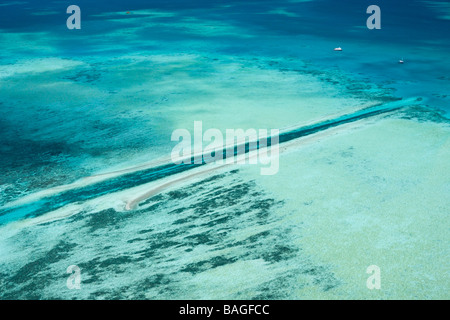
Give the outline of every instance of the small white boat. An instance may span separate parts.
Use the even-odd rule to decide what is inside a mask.
[[[403,58],[399,60],[399,64],[404,64],[404,62]]]
[[[341,47],[338,47],[333,50],[335,51],[343,51]]]

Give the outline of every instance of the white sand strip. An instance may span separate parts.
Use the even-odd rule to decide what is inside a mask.
[[[56,194],[74,189],[80,188],[106,180],[119,177],[119,176],[153,168],[173,162],[170,157],[166,156],[150,162],[106,173],[98,174],[83,178],[73,183],[47,189],[25,196],[17,200],[8,203],[3,206],[4,209],[22,205],[42,199]],[[280,129],[280,134],[314,124],[335,119],[339,117],[376,106],[380,104],[378,101],[374,101],[363,106],[364,107],[351,112],[347,111],[330,115],[299,125],[287,127]],[[405,106],[416,103],[417,103],[417,97],[406,99],[385,104],[384,107]],[[236,142],[238,144],[245,143],[244,139]],[[191,155],[194,156],[199,156],[203,154],[203,152]],[[230,148],[234,144],[225,145],[225,148]],[[256,137],[250,137],[250,140],[258,138]],[[192,156],[188,156],[187,160]]]

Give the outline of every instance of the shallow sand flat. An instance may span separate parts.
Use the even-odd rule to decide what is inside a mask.
[[[283,209],[292,212],[286,223],[302,225],[297,229],[302,239],[297,241],[303,252],[324,263],[332,265],[333,274],[340,280],[340,285],[334,290],[323,292],[311,287],[297,291],[297,296],[310,298],[401,299],[421,298],[432,299],[447,299],[450,286],[448,275],[449,236],[448,232],[449,182],[450,130],[448,125],[430,122],[418,122],[404,119],[388,118],[370,126],[364,126],[352,132],[338,134],[283,155],[280,164],[280,173],[274,177],[257,179],[258,184],[277,198],[286,201]],[[366,288],[366,268],[371,265],[378,265],[382,271],[382,291],[371,291]],[[296,180],[291,179],[292,172],[296,173]]]
[[[282,153],[279,175],[260,177],[258,166],[236,166],[182,183],[144,201],[133,211],[117,211],[121,196],[110,194],[73,210],[76,214],[65,219],[12,231],[1,241],[3,282],[9,289],[4,297],[127,298],[307,298],[446,298],[449,284],[445,280],[448,237],[447,233],[448,177],[449,128],[447,123],[421,122],[402,118],[402,113],[353,125],[288,148]],[[83,269],[84,289],[77,293],[65,290],[64,272],[69,264],[77,264]],[[366,288],[366,268],[374,263],[382,269],[382,291],[371,291]],[[293,171],[298,178],[291,180]],[[25,277],[39,271],[35,276]]]
[[[105,58],[81,57],[77,60],[45,58],[41,59],[23,59],[11,65],[2,66],[10,73],[0,83],[4,89],[0,101],[4,115],[5,145],[9,155],[0,165],[4,166],[5,176],[0,201],[5,204],[31,193],[70,183],[87,176],[128,169],[168,155],[175,143],[170,140],[173,130],[181,128],[192,130],[194,121],[203,120],[203,132],[209,128],[260,129],[283,128],[308,122],[338,113],[348,112],[381,102],[386,92],[383,88],[370,88],[336,71],[320,72],[300,61],[292,62],[292,68],[299,66],[298,70],[280,68],[279,63],[289,63],[283,59],[273,60],[268,58],[234,57],[216,54],[183,53],[177,54],[160,53],[152,55],[128,55]],[[16,183],[24,176],[30,177],[21,183]],[[361,87],[368,89],[361,94]]]
[[[223,6],[212,1],[201,8],[189,3],[152,10],[140,1],[135,10],[100,2],[83,12],[83,29],[68,31],[62,18],[30,15],[61,10],[57,3],[42,12],[42,4],[28,3],[26,11],[10,15],[4,6],[1,11],[0,30],[0,62],[0,124],[1,150],[9,156],[0,158],[0,205],[18,199],[25,202],[135,170],[171,153],[170,133],[177,128],[191,129],[195,120],[203,120],[203,128],[289,128],[390,101],[395,97],[420,96],[430,107],[449,111],[448,78],[448,26],[445,9],[428,1],[429,10],[407,0],[399,1],[383,19],[383,30],[368,31],[364,23],[364,5],[334,6],[331,1],[289,1],[285,3],[255,2],[250,5],[232,1]],[[54,199],[65,206],[34,219],[22,220],[0,227],[0,298],[181,299],[203,299],[402,298],[449,298],[448,265],[449,123],[417,106],[343,126],[283,145],[279,175],[261,177],[259,166],[229,166],[198,175],[196,171],[148,184],[126,184],[128,189],[119,192],[90,189],[97,198],[86,201],[74,201],[72,192]],[[366,269],[371,263],[382,267],[382,291],[371,291],[366,288]],[[66,289],[67,266],[75,264],[82,268],[82,291]],[[343,46],[344,52],[333,52],[335,46]]]
[[[7,65],[0,65],[0,79],[22,74],[37,74],[57,71],[71,69],[81,66],[83,62],[72,60],[56,58],[44,58],[40,59],[28,59],[21,61],[17,61],[16,63]]]
[[[190,181],[197,176],[216,171],[223,166],[220,162],[212,165],[190,170],[186,173],[173,175],[172,171],[178,172],[187,170],[183,168],[170,168],[171,159],[160,159],[159,165],[168,164],[169,168],[161,168],[155,163],[149,163],[105,174],[100,174],[85,178],[68,185],[48,189],[22,198],[16,201],[8,203],[4,208],[11,208],[15,206],[25,205],[25,207],[13,209],[14,211],[7,213],[2,213],[7,221],[12,221],[19,218],[40,215],[64,206],[58,203],[68,204],[95,198],[110,190],[110,193],[128,189],[126,193],[130,195],[125,206],[126,210],[134,209],[138,203],[170,187],[185,181]],[[289,127],[281,131],[282,141],[293,138],[293,132],[300,134],[305,134],[311,126],[322,127],[321,133],[313,135],[312,140],[317,139],[317,137],[329,135],[333,130],[323,130],[324,123],[334,123],[339,126],[338,130],[345,130],[346,125],[342,125],[342,121],[365,116],[374,117],[373,112],[378,111],[391,113],[401,107],[405,107],[418,102],[421,99],[413,98],[375,106],[369,109],[359,110],[355,113],[336,115],[316,120],[307,127]],[[298,143],[294,140],[288,143],[282,142],[282,151]],[[247,154],[235,158],[235,163],[246,162]],[[147,183],[155,179],[151,177],[155,174],[161,175],[164,171],[165,179],[158,178],[155,182]],[[261,151],[250,152],[249,156],[257,162],[257,156]],[[367,121],[356,121],[368,124],[377,120],[377,116]],[[118,177],[119,181],[108,181],[103,185],[95,184]],[[135,194],[134,189],[147,189],[145,193]],[[86,194],[84,187],[89,187],[90,196]],[[52,220],[59,215],[51,212]],[[46,221],[45,217],[33,220]],[[66,217],[67,213],[61,213],[60,217]],[[51,199],[44,199],[51,196],[55,196]],[[126,174],[133,173],[132,177]],[[305,139],[300,139],[301,144]],[[74,190],[78,188],[83,190]]]

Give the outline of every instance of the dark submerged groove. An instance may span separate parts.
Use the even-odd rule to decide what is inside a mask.
[[[113,178],[76,189],[70,190],[48,197],[43,198],[37,201],[20,206],[0,210],[0,226],[19,219],[36,217],[63,207],[67,204],[89,200],[106,194],[124,190],[139,185],[151,182],[166,177],[180,173],[205,165],[205,154],[203,154],[201,163],[196,164],[192,156],[189,163],[176,164],[171,163],[148,169],[123,175],[119,177]],[[333,119],[321,122],[279,134],[279,144],[303,137],[345,124],[393,111],[399,110],[401,107],[396,106],[392,107],[387,107],[383,105],[362,110]],[[234,158],[238,153],[239,146],[245,154],[255,149],[255,143],[247,142],[246,143],[227,148],[222,148],[223,159],[227,158],[227,151],[233,148],[233,152],[228,152]],[[259,139],[256,144],[256,149],[263,147],[272,145],[272,136],[265,139]]]

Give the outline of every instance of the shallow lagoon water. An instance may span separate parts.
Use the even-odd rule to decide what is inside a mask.
[[[76,182],[82,178],[127,169],[167,157],[174,145],[169,138],[174,128],[192,129],[194,120],[202,120],[205,128],[293,128],[399,99],[406,101],[401,110],[345,125],[281,145],[280,172],[272,177],[259,176],[259,166],[230,166],[178,183],[139,203],[135,210],[125,211],[125,204],[155,186],[156,181],[108,193],[86,201],[72,201],[35,219],[15,220],[0,227],[1,298],[125,299],[129,298],[172,299],[247,299],[254,298],[285,299],[321,298],[348,299],[448,298],[448,229],[449,185],[448,66],[440,62],[448,55],[448,33],[438,31],[448,26],[445,9],[430,2],[414,2],[403,11],[386,4],[385,29],[379,35],[364,30],[365,16],[353,15],[360,7],[348,4],[348,12],[337,11],[330,1],[271,3],[266,2],[178,4],[130,2],[127,8],[85,4],[82,31],[70,33],[55,12],[66,12],[59,4],[38,8],[28,3],[29,20],[2,19],[0,41],[2,48],[0,62],[1,154],[1,210],[20,200],[36,207],[42,199],[35,192],[59,192],[52,188]],[[382,290],[367,290],[365,269],[374,263],[382,268]],[[67,266],[75,264],[82,269],[82,290],[73,291],[66,289]],[[325,22],[339,12],[344,16],[333,29]],[[424,13],[417,25],[407,23],[419,8]],[[338,56],[331,49],[340,45],[346,49]],[[405,55],[406,65],[397,65],[397,60]],[[425,21],[433,21],[434,28],[424,28]],[[401,37],[413,29],[415,37]],[[80,185],[91,185],[89,180],[81,180]],[[409,97],[420,97],[411,104]]]

